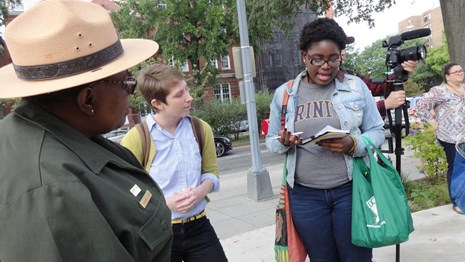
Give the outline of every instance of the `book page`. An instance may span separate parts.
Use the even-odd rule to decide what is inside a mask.
[[[343,130],[337,129],[331,126],[327,125],[313,136],[306,138],[302,140],[302,144],[305,144],[310,142],[311,144],[315,144],[320,141],[322,140],[329,139],[342,138],[350,134],[349,130]]]

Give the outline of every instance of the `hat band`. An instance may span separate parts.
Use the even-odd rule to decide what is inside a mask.
[[[21,66],[13,65],[18,78],[26,80],[44,80],[58,78],[76,74],[94,69],[111,61],[123,53],[123,48],[119,39],[117,42],[95,53],[82,57],[66,61],[53,64],[32,66]]]

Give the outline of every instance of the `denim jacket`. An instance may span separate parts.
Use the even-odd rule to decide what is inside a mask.
[[[350,130],[350,134],[356,138],[356,148],[354,152],[354,157],[362,157],[366,155],[365,146],[361,136],[362,135],[370,138],[376,146],[380,146],[383,142],[385,138],[384,131],[384,123],[377,109],[376,104],[369,90],[364,82],[356,76],[346,74],[342,83],[336,79],[335,82],[336,87],[331,99],[334,108],[339,118],[341,129]],[[281,129],[281,113],[283,93],[286,89],[289,94],[289,97],[285,119],[286,127],[290,132],[294,132],[295,125],[294,124],[298,90],[302,77],[306,75],[304,71],[296,77],[291,88],[288,88],[287,83],[280,86],[276,91],[272,102],[270,106],[270,120],[268,132],[266,139],[266,146],[270,151],[282,154],[287,153],[287,183],[293,188],[296,163],[296,146],[286,146],[282,144],[274,138]],[[352,179],[352,157],[344,153],[344,157],[347,167],[347,174],[350,180]]]

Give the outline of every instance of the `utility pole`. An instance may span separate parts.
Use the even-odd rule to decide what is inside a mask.
[[[258,128],[256,115],[255,92],[255,87],[254,87],[251,66],[249,39],[245,5],[245,0],[237,0],[238,20],[240,36],[242,65],[243,67],[243,76],[245,89],[250,141],[252,160],[252,166],[249,170],[247,180],[248,197],[258,201],[267,198],[272,197],[273,195],[269,174],[267,170],[262,165],[260,151]]]

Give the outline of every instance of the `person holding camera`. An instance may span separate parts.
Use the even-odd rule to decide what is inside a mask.
[[[372,249],[353,245],[351,241],[352,183],[352,157],[360,157],[367,154],[362,135],[368,137],[378,146],[384,142],[384,123],[377,111],[376,105],[370,91],[361,79],[353,75],[345,74],[342,82],[336,80],[341,64],[341,52],[346,46],[346,33],[333,19],[319,18],[305,25],[300,35],[300,51],[306,69],[296,77],[289,88],[286,82],[276,90],[270,108],[270,120],[269,131],[266,137],[266,146],[270,151],[287,155],[286,171],[291,214],[298,233],[302,240],[311,261],[325,261],[330,262],[347,261],[372,262]],[[316,145],[309,143],[302,145],[302,139],[294,132],[303,132],[305,138],[315,134],[328,125],[337,129],[350,130],[350,135],[341,138],[322,140]],[[289,94],[286,114],[281,116],[284,94]]]
[[[443,66],[444,83],[438,86],[433,87],[416,103],[417,114],[425,121],[430,124],[435,131],[437,139],[445,151],[447,162],[447,180],[450,198],[454,209],[458,214],[463,214],[463,211],[456,205],[454,200],[450,193],[452,172],[453,172],[456,149],[454,145],[465,142],[465,86],[462,82],[464,79],[464,72],[461,66],[456,63],[449,63]]]
[[[338,79],[342,81],[345,73],[351,74],[357,76],[362,79],[371,91],[373,96],[382,96],[386,98],[377,102],[377,107],[379,112],[384,119],[386,115],[387,110],[397,108],[405,103],[406,99],[406,95],[404,90],[394,91],[394,83],[391,81],[385,81],[382,83],[375,83],[371,78],[367,77],[360,73],[346,70],[341,66],[341,71],[338,75]],[[417,62],[412,60],[408,60],[401,63],[403,69],[410,74],[415,71],[417,66]],[[345,50],[341,50],[341,63],[343,66],[345,60],[346,52]],[[348,37],[346,40],[346,44],[351,44],[355,41],[353,37]],[[390,76],[389,79],[393,79],[393,76]],[[391,90],[390,93],[386,91]]]

